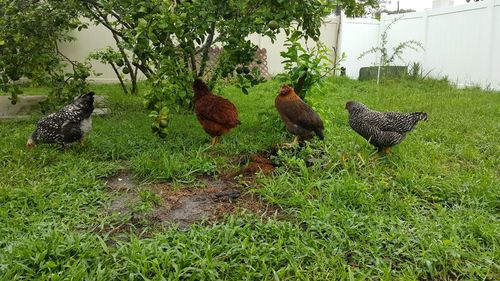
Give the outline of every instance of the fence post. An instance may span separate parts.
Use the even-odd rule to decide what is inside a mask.
[[[380,49],[381,47],[381,36],[384,31],[385,27],[385,22],[387,14],[388,13],[381,13],[381,15],[378,33],[378,41],[377,45]],[[380,80],[380,76],[382,60],[382,56],[380,53],[380,57],[378,59],[377,81],[377,85],[378,85]]]
[[[423,45],[424,49],[423,52],[424,52],[423,56],[422,69],[427,63],[427,58],[428,38],[428,33],[429,27],[428,29],[429,21],[429,10],[424,10],[423,19]]]
[[[487,0],[486,5],[485,33],[486,37],[485,47],[487,48],[485,53],[487,77],[486,86],[493,81],[493,65],[494,45],[493,47],[494,42],[493,38],[495,38],[494,21],[495,7],[494,9],[495,4],[495,0]]]
[[[342,48],[343,23],[345,19],[345,15],[342,11],[338,16],[335,17],[336,21],[336,34],[334,48],[334,64],[333,75],[335,76],[337,72],[337,69],[339,61],[341,56]]]

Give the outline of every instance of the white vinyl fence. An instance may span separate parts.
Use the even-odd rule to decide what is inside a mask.
[[[416,62],[420,63],[425,73],[437,78],[446,77],[459,86],[482,86],[500,90],[500,0],[486,0],[454,7],[449,7],[399,15],[382,16],[381,21],[370,19],[355,19],[334,17],[326,22],[321,29],[321,41],[328,47],[346,53],[346,59],[340,63],[346,68],[348,77],[357,79],[360,67],[376,65],[378,58],[376,54],[370,54],[358,60],[359,55],[365,51],[380,44],[380,35],[387,25],[395,18],[400,18],[388,32],[388,50],[400,43],[409,40],[416,40],[422,43],[425,50],[416,52],[410,49],[405,50],[402,55],[404,60],[395,62],[404,65]],[[79,40],[62,46],[62,51],[71,58],[82,61],[90,51],[115,45],[111,35],[104,27],[94,26],[75,35]],[[281,53],[284,49],[284,35],[280,34],[274,44],[268,39],[254,34],[250,39],[260,47],[267,49],[269,74],[275,74],[283,71]],[[104,75],[92,78],[94,81],[115,82],[116,78],[110,67],[93,61],[94,70]],[[337,34],[340,22],[340,34]]]
[[[376,47],[378,43],[380,24],[379,20],[371,19],[357,18],[353,19],[342,16],[341,27],[341,34],[339,40],[339,53],[345,53],[345,59],[339,63],[340,65],[345,67],[347,76],[357,79],[359,74],[359,70],[361,67],[374,65],[377,61],[377,56],[374,54],[368,54],[359,60],[358,58],[361,54],[372,47]]]
[[[399,43],[408,40],[416,40],[422,43],[425,50],[416,52],[410,49],[405,50],[402,57],[405,61],[397,61],[398,64],[404,65],[414,62],[419,62],[422,66],[425,73],[437,78],[446,77],[458,86],[478,86],[500,90],[500,0],[486,0],[479,2],[453,7],[449,7],[399,15],[383,16],[380,22],[364,19],[343,19],[340,47],[341,52],[345,52],[348,58],[342,63],[347,69],[348,76],[357,79],[360,67],[375,65],[378,59],[375,55],[366,56],[361,60],[356,59],[362,52],[380,44],[379,37],[386,26],[396,18],[399,18],[388,32],[388,49],[390,50]]]

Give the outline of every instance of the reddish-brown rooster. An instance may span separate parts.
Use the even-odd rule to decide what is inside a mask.
[[[192,87],[195,94],[194,99],[194,107],[197,118],[201,124],[206,133],[212,137],[212,145],[218,144],[218,137],[228,132],[233,128],[240,124],[236,107],[228,100],[213,94],[205,83],[201,79],[196,79],[193,84]]]

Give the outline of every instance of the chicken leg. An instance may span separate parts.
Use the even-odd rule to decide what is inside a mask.
[[[299,144],[299,137],[297,136],[296,135],[294,139],[291,143],[287,143],[283,144],[283,147],[288,148],[290,148],[298,144]]]
[[[213,138],[212,136],[211,142],[212,147],[213,146],[217,144],[218,142],[218,136],[214,136]]]

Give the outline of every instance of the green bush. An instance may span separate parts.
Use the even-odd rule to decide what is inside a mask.
[[[47,110],[52,104],[66,102],[85,90],[87,86],[86,79],[90,74],[90,64],[72,61],[61,53],[58,46],[60,42],[73,40],[69,33],[74,29],[81,29],[87,27],[79,19],[79,12],[70,3],[49,0],[45,1],[14,1],[0,0],[0,90],[11,94],[12,103],[16,103],[18,95],[22,93],[20,85],[22,77],[34,84],[50,85],[51,89],[48,101],[42,108]],[[65,72],[66,63],[71,63],[73,72]]]
[[[109,50],[102,50],[101,57],[113,66],[118,63],[116,54],[120,55],[132,83],[132,93],[136,93],[137,71],[143,72],[154,89],[145,96],[149,109],[160,110],[167,103],[175,99],[180,107],[190,108],[191,104],[185,100],[192,96],[190,85],[195,78],[201,77],[208,82],[209,87],[213,87],[220,78],[233,78],[239,88],[247,94],[249,88],[263,81],[257,67],[251,69],[249,63],[253,62],[257,46],[247,38],[252,34],[259,34],[274,41],[278,33],[284,30],[291,35],[292,23],[306,36],[316,40],[319,36],[322,19],[332,11],[332,2],[323,0],[263,1],[239,0],[235,1],[206,0],[202,1],[120,1],[120,5],[110,0],[81,1],[85,15],[95,23],[100,24],[110,30],[118,48],[118,52],[110,54]],[[362,14],[364,10],[359,8],[369,5],[376,5],[376,1],[371,0],[360,3],[353,0],[341,0],[336,2],[344,4],[346,12],[350,15]],[[210,49],[217,44],[223,48],[222,52],[214,65],[208,65]],[[115,70],[116,75],[121,76],[119,72]]]

